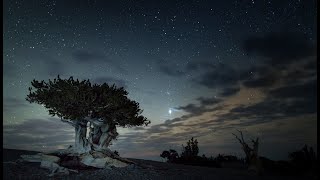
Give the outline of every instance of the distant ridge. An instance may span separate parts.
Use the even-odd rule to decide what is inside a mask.
[[[12,161],[14,161],[20,158],[20,155],[24,154],[27,155],[31,155],[36,154],[41,152],[34,151],[24,150],[13,149],[9,149],[3,148],[3,162]]]

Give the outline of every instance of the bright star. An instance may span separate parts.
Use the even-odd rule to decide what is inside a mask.
[[[170,108],[168,112],[170,113],[168,114],[172,114],[172,110]]]

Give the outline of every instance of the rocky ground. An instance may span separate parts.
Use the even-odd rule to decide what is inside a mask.
[[[248,173],[246,170],[237,168],[213,168],[190,166],[175,164],[165,163],[153,161],[137,159],[128,159],[137,163],[124,168],[96,169],[86,170],[79,170],[79,173],[75,173],[71,172],[69,175],[49,177],[48,176],[50,172],[48,170],[40,168],[40,163],[35,163],[15,162],[22,154],[36,154],[39,152],[36,152],[3,149],[3,179],[13,180],[14,179],[88,179],[93,180],[97,179],[120,180],[124,179],[137,180],[145,180],[149,179],[152,180],[169,179],[204,180],[208,179],[221,180],[241,180],[260,179],[265,180],[282,179],[309,179],[306,177],[275,176],[266,174],[259,176]]]

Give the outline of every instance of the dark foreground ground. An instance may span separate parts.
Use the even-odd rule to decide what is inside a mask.
[[[93,180],[97,179],[120,180],[159,180],[163,179],[174,180],[227,180],[249,180],[253,179],[266,180],[281,180],[312,179],[314,178],[302,177],[277,176],[269,174],[265,174],[260,176],[248,173],[245,169],[237,168],[214,168],[191,166],[176,164],[172,164],[153,161],[128,158],[139,165],[131,165],[125,168],[100,169],[94,170],[82,170],[77,173],[72,173],[67,176],[60,176],[48,177],[49,170],[40,168],[40,163],[16,163],[15,161],[20,158],[20,155],[25,154],[37,154],[38,152],[25,151],[19,150],[3,149],[3,179],[7,180],[22,179],[73,179],[88,179]]]

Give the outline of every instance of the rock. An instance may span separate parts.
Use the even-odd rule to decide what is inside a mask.
[[[111,158],[109,157],[105,157],[106,161],[109,166],[120,167],[127,167],[129,164],[123,162],[116,159]]]
[[[60,160],[60,158],[56,156],[51,155],[47,155],[40,153],[39,154],[33,155],[21,155],[21,157],[23,161],[32,162],[39,162],[41,163],[40,166],[42,168],[48,169],[52,172],[48,175],[51,177],[55,175],[56,174],[68,175],[69,174],[69,170],[66,168],[62,167],[57,164]]]
[[[90,154],[95,158],[102,158],[106,156],[107,155],[103,153],[98,151],[92,151]]]
[[[56,163],[49,161],[41,161],[41,163],[40,167],[43,168],[48,169],[52,172],[47,176],[51,177],[57,174],[62,175],[69,175],[69,170],[66,168],[60,166]]]
[[[101,157],[97,157],[97,155],[95,155],[97,158],[90,154],[87,154],[81,157],[81,163],[82,163],[88,166],[99,168],[104,168],[108,166],[111,167],[111,166],[118,167],[124,167],[128,166],[128,164],[120,161],[116,159],[110,158],[112,157],[105,156],[103,157],[100,153],[99,156]]]
[[[74,148],[71,146],[70,145],[68,149],[63,149],[52,151],[48,153],[45,154],[57,156],[62,156],[71,154],[75,154],[74,152]]]
[[[21,159],[22,157],[23,161],[32,162],[36,162],[47,161],[54,162],[56,163],[60,161],[60,158],[56,156],[51,155],[47,155],[40,153],[39,153],[35,155],[21,155]]]
[[[81,157],[81,163],[85,164],[85,165],[94,167],[99,168],[104,168],[106,163],[106,160],[103,160],[103,158],[95,158],[90,154],[86,154],[85,156]]]
[[[60,166],[61,166],[65,167],[70,168],[85,169],[87,166],[81,163],[80,160],[79,156],[72,156],[68,155],[68,156],[61,157],[60,164],[59,162]]]
[[[131,164],[126,167],[128,170],[133,170],[137,169],[137,168],[135,164]]]
[[[23,155],[19,156],[21,157],[23,161],[32,162],[41,162],[41,154],[36,154],[38,155]]]
[[[41,161],[40,167],[43,168],[49,169],[52,170],[57,170],[60,166],[56,163],[49,161]]]
[[[42,154],[41,159],[43,161],[48,161],[52,162],[57,163],[60,161],[60,158],[56,156]]]

